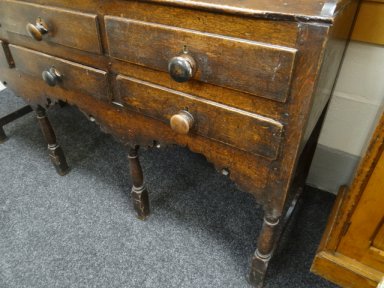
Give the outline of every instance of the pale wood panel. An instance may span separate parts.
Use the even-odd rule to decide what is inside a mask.
[[[360,164],[350,188],[343,186],[340,191],[317,254],[310,270],[344,287],[376,287],[384,275],[384,252],[381,248],[382,243],[384,211],[383,207],[384,197],[384,113],[381,113],[381,117],[366,153]]]
[[[384,217],[383,217],[379,226],[378,227],[377,231],[373,239],[373,244],[372,246],[380,250],[384,251]]]
[[[352,35],[352,39],[357,41],[361,41],[375,44],[384,45],[384,0],[376,1],[366,1],[362,3],[356,22]]]
[[[359,201],[349,221],[351,223],[348,231],[342,239],[337,250],[341,253],[348,256],[384,273],[384,250],[374,249],[372,249],[372,241],[380,228],[382,222],[384,211],[383,207],[384,199],[384,154],[381,149],[379,156],[380,157],[373,167],[369,167],[361,166],[359,174],[368,175],[364,177],[366,185]]]

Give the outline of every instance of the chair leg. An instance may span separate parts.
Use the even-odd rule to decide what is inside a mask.
[[[0,118],[0,143],[4,143],[7,138],[7,137],[3,128],[5,125],[13,121],[18,119],[32,111],[32,110],[31,106],[27,105],[5,116]]]
[[[274,218],[264,217],[263,225],[259,237],[258,241],[257,248],[253,257],[251,267],[251,271],[249,276],[249,280],[252,285],[259,288],[263,287],[264,280],[267,270],[270,259],[271,260],[274,250],[276,246],[276,242],[279,237],[278,236],[280,228],[280,217]]]
[[[66,175],[69,171],[69,167],[68,167],[64,153],[62,149],[57,142],[55,134],[51,124],[47,116],[46,111],[42,106],[36,106],[35,110],[40,127],[48,146],[49,155],[53,164],[56,169],[57,173],[62,176]]]
[[[149,216],[150,212],[149,199],[148,192],[145,186],[144,182],[143,173],[139,159],[138,152],[139,147],[130,148],[128,155],[129,164],[130,168],[130,173],[133,185],[131,192],[133,203],[134,208],[137,214],[137,217],[141,220],[145,220]]]

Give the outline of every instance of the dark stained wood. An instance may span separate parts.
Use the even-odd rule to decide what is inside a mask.
[[[96,53],[102,53],[99,37],[99,33],[97,19],[96,15],[82,13],[41,5],[30,4],[25,2],[9,0],[0,1],[0,8],[1,14],[0,19],[2,26],[6,31],[23,35],[30,37],[25,26],[29,23],[35,24],[37,18],[41,18],[47,23],[48,29],[48,34],[44,36],[43,41],[53,42],[62,45]]]
[[[139,159],[138,151],[139,147],[138,146],[134,147],[130,147],[129,150],[128,156],[130,171],[132,182],[132,187],[131,194],[134,208],[137,214],[137,217],[141,220],[145,220],[149,216],[150,212],[149,199],[148,192],[145,186],[142,168]]]
[[[340,63],[344,56],[345,47],[348,41],[351,29],[353,16],[357,8],[358,3],[356,0],[344,10],[340,12],[339,16],[335,21],[329,32],[329,42],[324,52],[323,59],[318,78],[318,83],[313,98],[311,111],[312,111],[308,120],[303,141],[303,145],[308,139],[311,133],[319,119],[325,107],[329,100],[334,88],[335,83],[334,79],[336,78],[341,67]]]
[[[122,1],[114,0],[106,1],[101,7],[98,0],[84,0],[80,1],[64,0],[50,0],[49,5],[91,13],[98,12],[100,24],[102,24],[104,15],[116,16],[143,21],[156,23],[188,29],[193,29],[210,33],[257,41],[291,47],[295,47],[297,34],[297,23],[290,21],[271,21],[263,19],[224,14],[214,13],[193,9],[186,9],[182,7],[172,7],[139,1]],[[46,5],[46,0],[30,0],[30,2],[42,5]],[[103,25],[99,26],[102,32],[105,32]],[[105,43],[103,37],[101,42]]]
[[[62,80],[57,85],[65,89],[69,89],[83,93],[87,93],[97,98],[108,100],[109,98],[109,93],[107,77],[107,73],[97,69],[61,59],[48,55],[17,46],[11,45],[9,46],[15,62],[16,70],[23,73],[31,75],[38,78],[42,77],[42,73],[52,67],[55,67],[62,75]]]
[[[298,0],[278,1],[260,0],[256,1],[252,0],[162,0],[141,0],[137,1],[127,0],[119,1],[109,0],[108,3],[103,3],[104,6],[119,7],[119,3],[129,6],[123,2],[133,2],[134,5],[142,5],[142,2],[148,2],[148,4],[157,4],[161,6],[167,5],[172,7],[169,9],[185,10],[189,9],[197,11],[218,12],[217,14],[228,14],[233,16],[252,17],[259,19],[267,19],[285,21],[283,20],[296,21],[314,21],[327,23],[331,23],[336,18],[338,13],[345,6],[349,4],[350,0],[338,0],[326,2],[318,0]],[[79,9],[90,12],[96,10],[100,2],[99,0],[84,0],[80,1],[64,0],[50,0],[48,4],[75,9]],[[46,0],[30,0],[27,2],[32,2],[42,4],[47,4]],[[130,13],[130,11],[124,11],[124,13]],[[160,12],[151,10],[151,12]],[[140,14],[142,11],[138,11]]]
[[[281,123],[268,118],[207,100],[197,98],[197,97],[169,89],[133,78],[124,77],[119,75],[117,78],[117,84],[118,94],[114,96],[117,102],[128,108],[163,121],[168,124],[172,116],[176,114],[181,110],[186,109],[193,117],[195,122],[190,132],[191,134],[195,133],[221,142],[245,151],[273,159],[277,159],[280,144],[282,140],[283,127]]]
[[[204,82],[248,92],[260,96],[284,102],[288,96],[295,57],[296,49],[285,47],[279,47],[253,42],[173,27],[127,19],[107,16],[105,18],[109,49],[110,55],[115,58],[162,71],[167,71],[169,62],[173,57],[178,56],[187,50],[189,55],[196,61],[197,71],[194,79]]]
[[[0,61],[7,62],[8,64],[8,68],[14,68],[15,64],[11,54],[9,50],[8,44],[6,42],[0,41],[0,46],[2,47],[3,51],[5,58],[6,61],[2,60],[0,60]],[[1,66],[5,66],[4,64]]]
[[[47,116],[46,111],[42,106],[38,106],[34,108],[36,113],[37,119],[44,137],[48,145],[48,149],[50,158],[57,172],[60,176],[64,176],[69,172],[69,168],[63,151],[59,144],[57,143],[56,136],[53,129],[51,124]]]
[[[106,1],[33,0],[16,2],[30,7],[43,6],[48,11],[63,11],[89,15],[100,25],[98,48],[104,54],[48,41],[37,42],[24,34],[11,32],[4,26],[0,27],[0,40],[10,44],[10,50],[17,69],[10,69],[4,53],[0,53],[0,79],[7,82],[9,87],[31,104],[44,106],[49,101],[61,101],[76,106],[105,131],[112,134],[126,146],[133,147],[133,185],[140,188],[144,180],[135,145],[146,146],[174,144],[187,147],[192,151],[203,154],[219,171],[225,170],[233,181],[243,190],[252,194],[263,207],[266,220],[259,239],[257,254],[253,259],[251,278],[254,285],[262,285],[269,259],[273,254],[281,232],[286,224],[284,220],[275,225],[279,219],[285,219],[292,196],[302,185],[311,160],[318,133],[322,120],[319,116],[323,113],[333,84],[356,8],[357,1],[340,0],[327,3],[309,0],[269,1],[232,0],[216,1],[159,0],[137,1],[114,0]],[[167,71],[168,60],[184,51],[195,58],[198,65],[196,75],[184,84],[171,79]],[[62,72],[62,79],[52,87],[46,84],[40,76],[53,66]],[[133,195],[135,208],[141,216],[147,214],[148,194],[137,193]],[[16,1],[0,0],[1,6]],[[76,37],[83,40],[82,31],[78,30]],[[6,18],[0,12],[0,24]],[[169,122],[170,118],[174,120],[173,130]]]
[[[283,103],[260,97],[256,97],[247,93],[242,92],[231,89],[218,86],[197,81],[192,81],[184,83],[179,83],[170,78],[168,73],[149,69],[145,67],[128,63],[113,59],[111,69],[114,73],[150,82],[174,90],[197,96],[197,97],[209,100],[253,113],[264,115],[280,122],[286,122],[289,116],[285,115],[286,109],[286,105]],[[113,95],[118,95],[117,90]]]
[[[204,154],[208,161],[212,162],[218,171],[225,169],[230,171],[229,177],[240,187],[245,191],[252,193],[260,203],[266,204],[267,198],[262,197],[266,185],[267,177],[270,172],[270,161],[264,157],[253,155],[226,145],[217,141],[213,141],[204,137],[197,135],[192,138],[187,135],[175,134],[167,124],[157,120],[141,115],[136,112],[125,109],[118,105],[112,105],[104,101],[99,100],[88,94],[82,94],[71,90],[67,90],[60,87],[51,87],[46,85],[40,77],[36,78],[26,74],[20,74],[14,69],[2,74],[2,78],[8,82],[8,84],[16,94],[22,97],[31,103],[40,104],[45,105],[47,98],[58,99],[71,105],[75,105],[87,115],[91,115],[101,127],[104,131],[112,134],[124,144],[128,145],[134,143],[140,144],[140,146],[149,146],[153,145],[154,141],[161,144],[177,144],[181,146],[187,147],[193,152]],[[44,93],[41,93],[41,87],[44,87]],[[24,85],[19,85],[21,80]],[[239,159],[237,162],[231,159]]]
[[[265,216],[263,223],[262,229],[259,235],[258,243],[257,248],[253,256],[252,260],[251,269],[250,273],[249,280],[254,286],[261,288],[265,277],[269,262],[273,254],[277,238],[277,233],[279,230],[280,218],[266,218]]]
[[[341,0],[329,2],[306,0],[296,0],[280,1],[260,0],[256,1],[252,0],[143,0],[145,1],[199,9],[203,9],[216,12],[223,12],[257,17],[274,19],[278,20],[285,19],[307,21],[313,20],[325,22],[331,22],[339,10],[343,8],[349,1],[347,0]]]

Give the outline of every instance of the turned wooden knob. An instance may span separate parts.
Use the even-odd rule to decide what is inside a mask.
[[[168,66],[168,70],[170,75],[175,81],[180,82],[185,82],[192,78],[195,74],[197,69],[196,63],[192,56],[187,53],[183,53],[182,55],[175,57],[172,58],[169,62]]]
[[[182,110],[177,114],[173,115],[170,120],[170,124],[172,129],[176,132],[180,134],[188,134],[194,123],[194,119],[192,115],[188,112],[184,110]]]
[[[48,28],[44,21],[42,19],[38,18],[36,21],[36,24],[29,23],[26,25],[26,29],[28,33],[31,37],[37,41],[41,41],[43,39],[43,35],[47,34],[48,32]]]
[[[62,76],[60,72],[56,69],[53,67],[51,67],[51,68],[42,72],[42,77],[45,82],[50,86],[54,86],[61,80]]]

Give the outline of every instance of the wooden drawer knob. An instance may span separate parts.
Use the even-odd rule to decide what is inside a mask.
[[[183,54],[172,58],[169,62],[168,66],[168,70],[170,75],[175,81],[180,82],[185,82],[192,78],[195,74],[197,69],[196,67],[196,63],[192,56],[186,53]]]
[[[52,67],[48,70],[46,70],[42,72],[42,77],[45,82],[50,86],[56,86],[57,83],[61,80],[62,76],[60,72],[56,69],[53,67]]]
[[[28,33],[31,37],[37,41],[41,41],[43,39],[43,35],[47,34],[48,32],[48,28],[44,21],[40,18],[39,17],[36,21],[36,24],[33,24],[29,23],[26,25],[26,29]]]
[[[188,133],[193,126],[194,122],[194,119],[192,115],[188,112],[184,110],[182,110],[177,114],[173,115],[170,120],[171,129],[180,134],[188,134]]]

